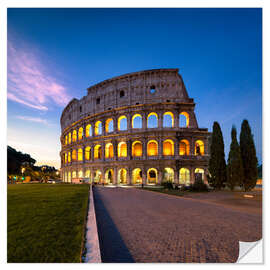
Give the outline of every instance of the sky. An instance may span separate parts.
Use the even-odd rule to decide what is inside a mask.
[[[226,159],[230,148],[232,124],[236,126],[238,139],[243,119],[248,119],[253,134],[259,163],[262,161],[262,9],[246,8],[210,8],[191,9],[183,8],[166,9],[150,8],[116,9],[74,8],[8,8],[8,60],[7,69],[8,73],[7,84],[8,112],[8,144],[18,150],[29,154],[36,159],[38,165],[48,164],[60,168],[60,117],[63,109],[72,98],[81,98],[86,95],[88,87],[109,78],[127,73],[143,70],[159,68],[178,68],[183,79],[189,95],[196,102],[195,111],[199,127],[211,130],[214,121],[218,121],[221,127],[224,139]]]

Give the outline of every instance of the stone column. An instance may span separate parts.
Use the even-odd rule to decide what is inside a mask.
[[[143,154],[142,155],[144,160],[147,159],[147,141],[144,137],[142,141],[143,146],[142,144],[143,152]]]
[[[174,184],[178,185],[179,183],[179,169],[176,168],[174,171]]]
[[[118,150],[117,152],[118,148],[118,144],[117,140],[114,140],[112,141],[114,153],[114,160],[118,160]]]
[[[147,113],[142,113],[142,129],[145,130],[147,129]]]
[[[130,132],[132,128],[131,117],[129,113],[126,117],[127,117],[127,128],[128,132]]]
[[[104,136],[106,134],[105,127],[105,120],[101,120],[102,126],[102,135]]]
[[[192,185],[195,181],[195,171],[194,173],[195,169],[196,168],[191,167],[190,170],[190,181]]]
[[[130,168],[125,169],[127,170],[127,183],[128,185],[132,185],[132,169]]]
[[[127,159],[130,160],[132,155],[132,146],[130,138],[128,141],[127,139]]]
[[[179,113],[178,112],[174,112],[174,128],[179,128]]]
[[[162,143],[162,139],[160,136],[158,139],[158,155],[159,159],[162,159],[163,154],[162,151],[163,150]]]
[[[163,112],[158,112],[158,128],[161,129],[163,128]]]
[[[96,145],[92,144],[91,144],[90,148],[91,146],[91,155],[90,159],[93,163],[94,161],[94,146]]]
[[[158,173],[158,184],[161,185],[163,174],[163,168],[159,168]]]
[[[148,179],[146,179],[147,177],[145,168],[142,168],[142,182],[145,186],[147,182],[146,180]]]
[[[174,142],[174,156],[177,158],[179,158],[179,143],[178,139],[175,139]]]
[[[113,179],[113,183],[114,185],[118,185],[117,178],[117,169],[118,168],[114,167],[113,172],[114,172]]]
[[[104,140],[101,144],[102,149],[101,153],[102,151],[102,155],[101,160],[104,161],[105,161],[105,144]]]
[[[83,161],[81,162],[85,163],[85,146],[82,146],[82,152],[83,158],[82,156]]]

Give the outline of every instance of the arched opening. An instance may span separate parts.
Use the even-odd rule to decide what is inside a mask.
[[[96,170],[94,174],[94,182],[97,183],[101,183],[102,181],[102,174],[100,170]]]
[[[77,153],[75,149],[72,151],[72,161],[76,161],[77,159]]]
[[[150,140],[147,144],[147,155],[150,156],[157,156],[158,154],[158,145],[157,141],[153,140]]]
[[[120,98],[124,97],[125,95],[125,94],[124,90],[121,90],[120,93]]]
[[[113,177],[114,173],[112,169],[108,169],[107,171],[106,169],[105,176],[105,183],[108,184],[113,184]]]
[[[78,133],[78,140],[81,140],[83,137],[83,127],[80,127]]]
[[[185,168],[181,168],[180,170],[179,177],[179,183],[185,185],[190,185],[190,173],[189,169]]]
[[[147,183],[150,184],[157,184],[158,177],[158,173],[157,169],[153,168],[150,168],[147,172]]]
[[[66,152],[65,154],[65,162],[64,160],[65,164],[66,164],[68,160],[68,156]]]
[[[72,174],[72,179],[76,178],[77,174],[76,171],[73,171]]]
[[[133,170],[132,173],[132,183],[135,184],[142,184],[142,172],[140,168],[137,168]]]
[[[83,178],[83,171],[81,169],[78,173],[78,178]]]
[[[83,161],[83,151],[80,147],[78,150],[78,161]]]
[[[118,130],[124,131],[122,130],[127,130],[127,117],[124,115],[123,115],[119,117],[118,120]]]
[[[113,158],[114,156],[113,148],[113,144],[111,143],[107,143],[105,147],[105,158]]]
[[[203,181],[204,183],[204,169],[200,168],[196,168],[194,172],[195,174],[195,181]]]
[[[102,122],[101,121],[97,121],[95,124],[95,135],[101,135],[102,133]]]
[[[135,114],[134,116],[133,114],[132,121],[132,128],[142,128],[142,116],[139,114]]]
[[[168,182],[173,182],[174,180],[174,170],[171,168],[165,168],[164,171],[163,181]]]
[[[68,136],[66,134],[65,139],[65,143],[67,146],[68,142]]]
[[[120,142],[118,145],[118,157],[127,157],[127,146],[126,142]]]
[[[172,127],[170,128],[174,127],[174,116],[172,112],[165,112],[163,115],[163,127]]]
[[[91,147],[89,146],[88,145],[85,149],[85,160],[90,160],[91,158]]]
[[[88,137],[92,136],[92,128],[91,124],[88,124],[86,127],[85,133],[86,131],[86,137]]]
[[[166,156],[170,156],[174,155],[174,142],[170,139],[166,139],[168,140],[163,141],[163,155]]]
[[[132,156],[142,156],[142,143],[140,141],[136,141],[132,143]]]
[[[157,113],[153,112],[152,112],[148,114],[147,121],[147,128],[157,128],[158,126],[158,117]]]
[[[71,138],[72,136],[70,131],[68,135],[69,145],[71,142]]]
[[[180,141],[179,150],[179,155],[189,155],[190,149],[190,145],[188,140],[184,139]]]
[[[105,129],[106,133],[109,133],[114,131],[114,127],[113,120],[112,118],[108,119],[107,119],[105,123]]]
[[[94,148],[94,159],[101,159],[102,157],[102,150],[101,145],[96,145]]]
[[[118,183],[121,184],[127,184],[127,170],[123,168],[119,170],[118,171]]]
[[[68,152],[68,163],[72,162],[71,161],[71,152]]]
[[[73,130],[72,137],[72,141],[75,142],[77,141],[77,131],[75,130]]]
[[[68,182],[71,182],[71,172],[68,172]]]
[[[195,155],[204,155],[204,145],[203,141],[199,140],[198,139],[195,143]]]
[[[189,127],[189,114],[186,112],[181,112],[179,116],[179,127]]]

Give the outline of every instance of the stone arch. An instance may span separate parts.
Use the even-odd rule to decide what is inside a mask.
[[[76,161],[77,159],[77,153],[75,149],[73,149],[72,152],[72,161]]]
[[[105,172],[105,183],[108,184],[113,184],[114,172],[114,170],[110,168],[111,169],[107,169]]]
[[[69,170],[68,175],[68,180],[67,178],[68,182],[71,182],[71,172]]]
[[[132,170],[132,183],[135,184],[142,184],[142,170],[140,168],[136,168]]]
[[[80,170],[78,172],[78,178],[83,178],[84,177],[83,172],[84,171]]]
[[[72,135],[70,131],[68,135],[68,141],[70,145],[72,140]]]
[[[152,112],[148,114],[147,119],[147,128],[158,128],[158,117],[157,113],[153,112]]]
[[[94,173],[94,182],[97,183],[101,183],[102,181],[102,173],[98,168]]]
[[[100,121],[96,121],[95,126],[95,135],[101,135],[102,133],[102,122]]]
[[[92,128],[91,124],[88,124],[86,127],[85,134],[86,132],[86,137],[88,137],[92,136]]]
[[[127,170],[124,168],[122,168],[118,170],[118,175],[117,180],[118,184],[127,184]]]
[[[132,128],[142,128],[142,115],[140,114],[134,114],[132,117]]]
[[[174,170],[171,168],[170,167],[166,167],[165,169],[164,167],[163,180],[163,181],[168,182],[173,182],[174,180]]]
[[[122,142],[124,141],[118,143],[118,157],[127,157],[127,146],[126,142]]]
[[[140,141],[134,141],[132,144],[132,156],[138,157],[136,156],[142,156],[143,149],[142,142]]]
[[[106,120],[105,125],[105,132],[108,133],[113,132],[114,130],[114,122],[112,118],[110,118]]]
[[[190,153],[190,144],[188,140],[184,139],[183,138],[180,142],[179,147],[179,155],[189,155]]]
[[[186,112],[181,112],[179,115],[179,127],[189,127],[189,119],[190,121],[189,114]]]
[[[204,183],[204,169],[200,168],[196,168],[194,171],[195,177],[195,181],[198,180],[202,180]]]
[[[77,160],[79,161],[83,161],[83,152],[82,148],[80,148],[78,149]]]
[[[158,154],[158,142],[155,140],[150,140],[149,142],[148,140],[147,147],[147,155],[150,156],[157,156]]]
[[[163,141],[163,155],[166,156],[173,156],[174,154],[174,144],[173,140],[169,139],[167,139]]]
[[[158,170],[155,168],[149,168],[147,172],[147,184],[157,184],[158,180]]]
[[[80,127],[78,133],[78,140],[81,140],[83,137],[83,127]]]
[[[163,115],[163,127],[172,127],[170,128],[174,127],[174,115],[173,113],[168,111],[167,113],[166,111]]]
[[[72,171],[72,179],[76,178],[77,176],[77,172],[76,171]]]
[[[190,170],[187,168],[181,168],[179,171],[179,183],[185,185],[190,185]]]
[[[95,144],[94,151],[94,159],[101,159],[102,157],[102,150],[101,145],[97,144],[96,146]]]
[[[112,158],[114,157],[113,144],[111,143],[107,143],[105,146],[105,158]]]
[[[72,133],[72,142],[76,142],[77,140],[77,131],[74,129]]]
[[[125,115],[121,115],[118,119],[118,130],[120,131],[127,130],[127,117]]]
[[[204,155],[204,144],[202,140],[196,140],[195,143],[195,155]]]
[[[71,161],[71,152],[68,152],[68,163],[72,162]]]
[[[88,145],[85,149],[85,160],[91,160],[91,147],[89,146]]]

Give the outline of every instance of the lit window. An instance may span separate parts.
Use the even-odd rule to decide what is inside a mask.
[[[94,159],[101,159],[102,157],[102,149],[100,145],[96,145],[94,148]]]
[[[127,130],[127,117],[123,115],[119,117],[118,120],[118,130]]]
[[[181,168],[180,170],[179,179],[180,184],[182,184],[189,185],[190,183],[190,173],[189,169],[185,168]]]
[[[132,156],[142,156],[142,143],[140,141],[136,141],[132,143]]]
[[[90,160],[91,158],[91,146],[90,148],[89,146],[85,148],[85,160]]]
[[[86,132],[85,130],[86,134],[86,137],[92,136],[92,128],[91,124],[88,124],[86,127]]]
[[[113,146],[112,143],[107,143],[105,147],[105,158],[113,158],[114,156]]]
[[[189,114],[186,112],[181,112],[179,116],[179,127],[189,127]]]
[[[75,130],[73,130],[72,137],[72,141],[75,142],[77,141],[77,131]]]
[[[173,127],[174,125],[174,116],[172,112],[165,112],[163,115],[163,127]]]
[[[157,128],[158,126],[158,115],[156,113],[152,112],[149,115],[148,113],[147,122],[147,127],[150,128]]]
[[[204,145],[203,141],[199,140],[198,139],[195,143],[195,155],[204,155]]]
[[[114,131],[113,123],[113,119],[109,118],[111,119],[107,119],[105,123],[105,129],[106,133],[109,133]]]
[[[120,142],[118,145],[118,157],[127,157],[127,144],[124,142]]]
[[[102,133],[102,125],[101,121],[97,121],[95,124],[95,135],[101,135]]]
[[[83,151],[80,147],[80,149],[78,149],[78,161],[82,161],[83,159]]]
[[[186,139],[180,141],[179,150],[179,154],[182,155],[189,155],[190,147],[188,140],[184,140]]]
[[[142,116],[139,114],[135,114],[134,116],[133,114],[132,121],[132,128],[142,128]]]
[[[163,155],[167,156],[170,155],[174,155],[174,143],[173,141],[168,139],[169,140],[165,140],[163,143]]]
[[[152,140],[148,142],[147,147],[147,155],[150,156],[157,156],[158,154],[158,143],[154,140]]]
[[[79,129],[78,135],[78,139],[81,140],[83,136],[83,129],[81,126]]]

